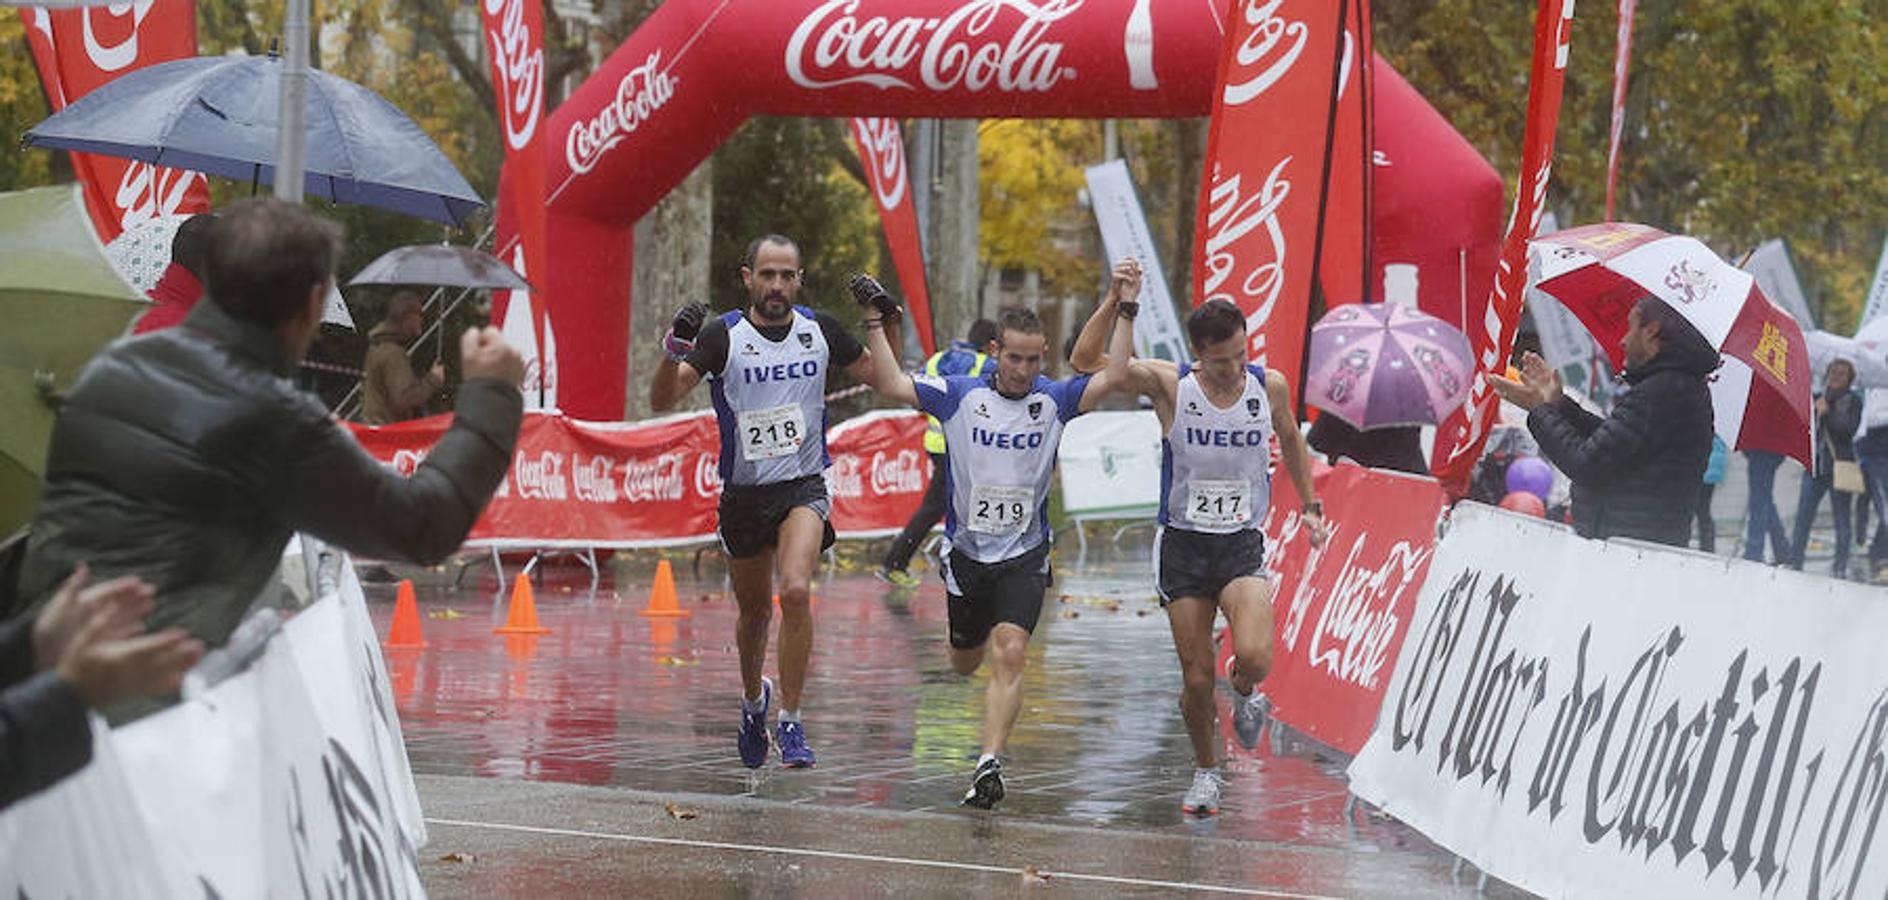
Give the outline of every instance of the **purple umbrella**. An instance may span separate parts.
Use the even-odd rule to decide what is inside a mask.
[[[1305,400],[1361,429],[1405,425],[1438,424],[1468,397],[1473,369],[1470,342],[1458,329],[1439,319],[1394,303],[1340,305],[1312,327]]]

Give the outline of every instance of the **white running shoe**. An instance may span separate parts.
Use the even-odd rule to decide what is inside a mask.
[[[1192,785],[1184,797],[1182,805],[1184,813],[1195,816],[1216,816],[1219,810],[1222,779],[1218,769],[1196,769]]]
[[[1244,749],[1251,750],[1257,748],[1262,729],[1269,718],[1271,703],[1266,696],[1256,688],[1244,697],[1235,696],[1233,708],[1233,724],[1238,741]]]

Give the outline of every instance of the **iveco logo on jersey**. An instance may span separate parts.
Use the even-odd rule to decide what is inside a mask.
[[[782,381],[790,379],[811,378],[819,375],[819,366],[817,360],[806,360],[797,362],[776,364],[769,366],[755,366],[743,369],[743,379],[745,383],[753,384]]]
[[[972,427],[971,432],[973,441],[980,445],[1002,449],[1026,450],[1040,448],[1044,442],[1044,433],[1040,432],[1021,434],[998,432]]]
[[[1267,446],[1263,429],[1240,430],[1219,430],[1190,427],[1185,429],[1186,444],[1190,445],[1220,447],[1262,447]]]

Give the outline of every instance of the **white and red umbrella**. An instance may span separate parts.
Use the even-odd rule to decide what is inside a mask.
[[[1767,449],[1813,465],[1810,430],[1813,374],[1804,335],[1791,315],[1766,298],[1749,274],[1726,262],[1699,241],[1631,223],[1601,223],[1557,232],[1529,243],[1530,280],[1573,312],[1610,356],[1615,368],[1623,368],[1623,340],[1631,307],[1647,293],[1660,298],[1685,318],[1722,356],[1723,365],[1710,377],[1717,433],[1734,449]]]

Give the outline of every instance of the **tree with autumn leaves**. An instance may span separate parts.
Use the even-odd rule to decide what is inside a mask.
[[[1698,237],[1731,260],[1768,238],[1785,238],[1824,329],[1845,333],[1852,327],[1888,228],[1888,20],[1888,7],[1877,0],[1638,0],[1615,217]],[[1376,47],[1502,172],[1511,192],[1520,154],[1534,4],[1453,0],[1376,4]],[[1603,218],[1616,37],[1615,3],[1580,3],[1575,21],[1548,203],[1563,224],[1593,222]]]

